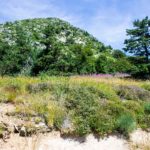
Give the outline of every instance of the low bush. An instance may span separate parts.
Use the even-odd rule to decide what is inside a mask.
[[[145,113],[150,114],[150,103],[145,103],[144,105],[144,109]]]
[[[59,129],[61,129],[61,127],[63,123],[65,116],[65,110],[61,107],[59,107],[56,103],[52,102],[47,105],[47,110],[44,115],[46,123],[49,127],[54,128],[52,127]]]
[[[135,118],[132,118],[134,117],[130,114],[124,114],[120,116],[117,121],[117,125],[115,126],[117,126],[117,130],[121,133],[125,135],[127,135],[136,128],[136,123]]]
[[[50,83],[37,83],[33,84],[29,84],[26,86],[26,90],[30,92],[31,93],[38,93],[38,92],[47,90],[51,88],[51,87]]]
[[[146,90],[150,91],[150,83],[149,82],[147,83],[142,84],[142,88],[144,88]]]
[[[150,99],[150,92],[144,89],[134,85],[121,85],[117,87],[116,90],[118,95],[119,95],[121,99],[132,100],[138,100],[149,101]]]
[[[144,114],[144,110],[143,103],[141,102],[134,101],[130,100],[130,101],[123,102],[123,107],[125,107],[126,108],[128,113],[129,113],[133,116],[135,116],[133,117],[137,119],[136,120],[139,124],[143,118]]]

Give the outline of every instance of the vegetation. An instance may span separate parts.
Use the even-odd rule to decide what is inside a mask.
[[[43,120],[50,129],[55,129],[60,130],[62,134],[84,135],[90,133],[95,133],[100,135],[104,135],[116,132],[126,135],[136,128],[139,127],[146,129],[150,127],[149,120],[150,109],[149,106],[149,99],[146,97],[149,97],[150,91],[144,89],[144,85],[150,84],[149,82],[141,81],[136,81],[127,79],[111,78],[96,78],[91,76],[87,77],[53,77],[44,76],[36,78],[26,77],[6,77],[0,78],[0,97],[1,103],[11,103],[15,105],[16,109],[12,114],[13,115],[20,117],[25,120],[35,120],[35,122],[40,122],[39,117]],[[65,126],[66,119],[69,120],[67,125],[69,128]]]
[[[50,130],[59,130],[62,134],[83,135],[94,133],[100,135],[105,135],[118,132],[127,136],[132,131],[138,127],[145,129],[150,128],[150,81],[137,81],[129,79],[121,79],[116,77],[115,74],[122,73],[127,76],[132,75],[135,77],[148,78],[150,73],[149,54],[150,41],[149,28],[150,24],[147,16],[143,21],[138,20],[134,22],[135,29],[127,30],[127,34],[131,37],[125,41],[126,46],[125,51],[139,56],[126,56],[121,50],[113,50],[110,46],[106,46],[85,31],[74,27],[67,22],[54,18],[25,20],[13,22],[8,22],[0,26],[0,103],[12,103],[15,107],[15,111],[9,114],[21,118],[25,120],[44,124]],[[32,124],[28,123],[25,127],[29,135],[36,132]],[[4,127],[0,127],[0,135],[4,131]],[[103,73],[105,77],[101,77],[98,73]]]
[[[130,53],[132,53],[139,56],[144,56],[147,63],[149,62],[150,50],[150,32],[149,34],[150,20],[147,18],[149,17],[147,17],[140,21],[141,20],[138,20],[134,21],[133,24],[135,28],[133,29],[128,29],[127,31],[127,35],[130,36],[130,39],[125,40],[126,48],[124,49]]]
[[[149,20],[147,16],[144,20],[136,20],[133,24],[135,28],[133,29],[127,30],[127,35],[131,37],[125,41],[125,51],[137,55],[137,57],[127,56],[120,50],[113,50],[110,46],[106,46],[91,35],[85,31],[75,27],[66,22],[56,18],[38,19],[29,19],[20,21],[10,22],[0,25],[0,76],[9,75],[38,75],[42,74],[53,75],[69,75],[82,74],[105,73],[109,73],[113,74],[118,72],[123,73],[129,73],[135,77],[148,78],[150,70],[149,59],[149,48],[150,44],[149,33]]]
[[[59,19],[53,18],[49,18],[45,19],[36,19],[17,21],[13,22],[8,22],[0,26],[0,72],[1,76],[8,75],[39,75],[45,73],[49,75],[64,75],[98,73],[113,73],[120,72],[129,73],[132,68],[134,68],[132,63],[128,59],[128,58],[122,51],[118,50],[113,50],[110,46],[106,46],[91,35],[84,31],[80,29],[74,27],[68,23]]]
[[[124,43],[125,43],[126,47],[124,49],[125,51],[135,55],[139,57],[133,59],[131,56],[130,60],[131,59],[133,64],[135,64],[135,68],[133,72],[131,73],[135,76],[142,77],[142,76],[147,77],[149,76],[150,70],[150,64],[149,60],[150,54],[150,21],[148,17],[146,17],[142,20],[135,20],[133,23],[134,29],[127,29],[127,36],[129,36],[129,39],[126,39]]]
[[[74,27],[68,23],[59,19],[53,18],[48,18],[46,19],[36,19],[17,21],[13,22],[8,22],[0,26],[0,73],[3,77],[3,75],[14,75],[18,74],[25,75],[36,75],[42,73],[46,73],[50,75],[71,74],[92,73],[96,72],[96,61],[98,56],[99,58],[99,53],[111,50],[111,47],[107,47],[85,31]]]

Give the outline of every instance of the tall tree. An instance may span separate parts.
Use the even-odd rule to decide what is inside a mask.
[[[150,52],[150,21],[148,17],[146,17],[142,20],[135,20],[133,23],[134,28],[132,29],[127,29],[127,36],[129,36],[129,39],[126,39],[124,43],[127,46],[124,49],[125,51],[133,54],[137,56],[144,56],[147,64],[149,62]]]

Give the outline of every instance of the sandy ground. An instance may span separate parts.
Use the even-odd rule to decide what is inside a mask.
[[[29,137],[27,138],[21,137],[17,134],[12,134],[10,138],[5,142],[1,140],[0,141],[0,150],[145,150],[146,146],[148,148],[146,150],[150,150],[150,133],[148,133],[139,129],[137,130],[131,134],[130,140],[126,140],[120,137],[114,136],[110,136],[103,139],[98,139],[96,138],[92,135],[87,136],[86,139],[80,138],[77,139],[73,138],[63,138],[61,137],[59,132],[53,132],[46,134],[45,135],[41,134],[37,136]]]
[[[115,136],[111,136],[107,138],[102,139],[98,139],[93,136],[94,135],[88,135],[85,141],[82,141],[82,139],[78,140],[78,141],[74,139],[68,138],[64,139],[60,137],[47,137],[43,139],[42,139],[41,143],[38,148],[38,150],[128,150],[128,145],[126,141],[122,139],[120,139]]]
[[[77,140],[75,139],[67,138],[63,138],[59,136],[59,133],[55,132],[45,135],[40,135],[37,137],[23,138],[18,135],[11,135],[11,138],[6,142],[5,143],[1,141],[0,144],[0,150],[129,150],[128,143],[123,139],[118,138],[115,136],[111,136],[107,138],[102,139],[98,139],[96,138],[92,135],[87,136],[87,137],[84,142],[82,138]]]

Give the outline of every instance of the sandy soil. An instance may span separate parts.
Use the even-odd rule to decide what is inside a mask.
[[[46,135],[39,135],[37,138],[36,136],[28,138],[23,138],[16,134],[10,136],[12,137],[6,142],[0,141],[0,150],[129,150],[128,145],[128,143],[123,139],[118,138],[115,136],[111,136],[107,138],[102,139],[98,139],[93,136],[94,135],[89,135],[84,142],[82,138],[77,140],[78,139],[66,138],[62,138],[58,132],[53,132]]]
[[[75,139],[68,138],[64,139],[60,137],[48,137],[48,136],[42,139],[41,143],[38,148],[38,150],[128,150],[128,146],[127,142],[123,139],[120,139],[115,136],[111,136],[107,138],[102,139],[98,139],[93,136],[94,135],[88,135],[84,142],[82,139],[75,140]]]
[[[146,146],[147,150],[149,150],[150,148],[150,133],[148,133],[139,129],[137,130],[131,134],[130,140],[126,141],[126,140],[120,137],[114,136],[110,136],[103,139],[98,139],[96,138],[92,135],[87,136],[86,139],[82,138],[74,139],[76,138],[65,138],[61,137],[59,132],[53,132],[43,135],[44,134],[40,134],[37,136],[29,137],[27,138],[21,137],[17,134],[11,134],[10,139],[8,139],[6,143],[2,140],[0,140],[0,150],[144,150]]]

